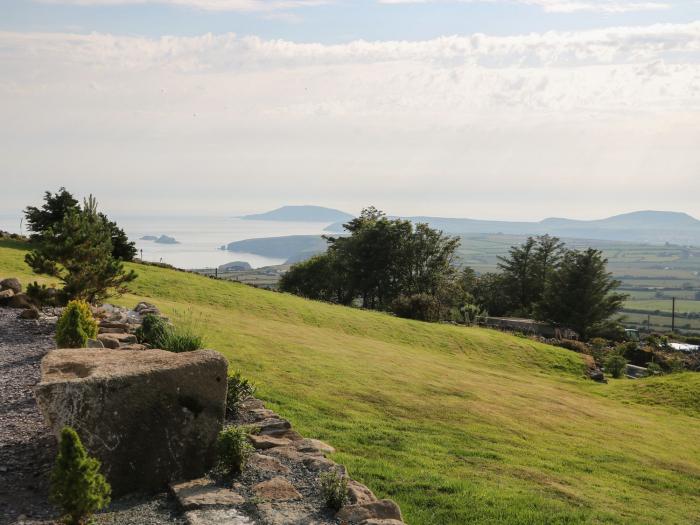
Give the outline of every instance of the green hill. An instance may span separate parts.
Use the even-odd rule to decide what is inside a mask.
[[[688,374],[641,381],[619,380],[600,386],[582,378],[583,366],[578,354],[488,330],[400,320],[384,314],[324,304],[177,271],[134,265],[139,275],[132,295],[115,301],[129,306],[141,299],[152,301],[176,320],[193,319],[206,333],[209,346],[220,351],[260,386],[260,396],[304,434],[326,440],[339,449],[333,459],[346,465],[353,477],[369,485],[380,496],[398,500],[408,523],[430,525],[477,523],[503,524],[586,523],[662,524],[700,523],[700,376]],[[21,244],[0,241],[0,277],[17,276],[25,282],[33,278],[24,264]]]

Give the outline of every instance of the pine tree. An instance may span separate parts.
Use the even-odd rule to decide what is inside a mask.
[[[119,294],[127,291],[126,285],[137,277],[133,271],[125,272],[121,261],[113,257],[113,249],[110,229],[97,212],[97,203],[91,195],[84,203],[83,209],[69,211],[57,226],[51,227],[34,240],[36,248],[25,257],[25,261],[37,273],[50,275],[58,278],[65,284],[62,291],[63,299],[81,299],[91,303],[100,301],[107,297],[112,290]]]
[[[551,274],[543,298],[536,307],[537,316],[540,320],[575,330],[586,341],[597,328],[603,326],[613,315],[620,311],[627,296],[616,292],[620,282],[612,278],[612,274],[607,271],[607,261],[599,250],[589,249],[585,251],[567,251],[557,270]]]
[[[69,427],[63,427],[59,445],[59,450],[51,477],[51,488],[50,499],[65,513],[65,522],[71,525],[82,525],[88,522],[89,517],[95,512],[107,506],[110,501],[111,488],[104,477],[100,472],[100,464],[98,460],[88,455],[76,431]]]

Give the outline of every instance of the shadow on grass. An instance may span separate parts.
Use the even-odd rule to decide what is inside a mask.
[[[0,241],[0,248],[6,248],[15,249],[23,251],[28,251],[31,247],[28,241],[19,240],[6,238],[2,238]]]

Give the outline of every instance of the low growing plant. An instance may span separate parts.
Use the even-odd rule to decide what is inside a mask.
[[[336,511],[340,510],[348,501],[348,482],[347,478],[336,470],[332,470],[322,473],[320,477],[322,496],[328,507]]]
[[[135,334],[139,342],[143,344],[147,344],[154,348],[161,348],[167,334],[170,328],[163,318],[157,315],[152,314],[148,314],[143,317],[141,326],[138,327]]]
[[[652,376],[660,375],[664,372],[663,371],[661,367],[658,363],[654,362],[651,362],[647,363],[647,375],[651,377]]]
[[[226,406],[227,412],[230,414],[236,414],[240,404],[246,398],[255,394],[256,390],[256,386],[250,381],[242,376],[239,370],[228,377],[228,384]]]
[[[36,281],[27,285],[26,292],[27,296],[36,304],[40,306],[57,306],[59,302],[58,299],[58,292],[55,288],[49,287],[44,284],[40,284]]]
[[[96,337],[98,333],[98,326],[93,316],[89,306],[85,301],[77,300],[69,302],[57,323],[55,339],[56,343],[59,348],[84,348],[87,344],[87,340]]]
[[[177,353],[193,351],[203,348],[204,344],[204,338],[192,328],[188,326],[181,326],[177,327],[171,327],[165,334],[161,347],[162,349]]]
[[[110,501],[111,488],[104,477],[100,472],[100,462],[88,455],[76,431],[69,427],[64,427],[61,432],[58,455],[51,476],[50,500],[64,512],[64,522],[70,525],[83,525],[89,523],[90,516],[95,512],[107,506]]]
[[[247,435],[248,431],[247,427],[241,426],[231,425],[224,428],[220,433],[217,440],[217,447],[218,459],[217,470],[224,475],[237,475],[243,473],[248,461],[254,452],[253,446],[249,443]]]
[[[621,378],[625,370],[628,363],[624,356],[616,353],[609,356],[605,362],[605,371],[610,374],[614,378]]]

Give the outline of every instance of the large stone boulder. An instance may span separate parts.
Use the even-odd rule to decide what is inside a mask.
[[[149,492],[164,489],[170,482],[201,477],[215,462],[215,442],[222,425],[225,409],[227,362],[220,354],[208,349],[185,353],[173,353],[161,350],[123,351],[115,352],[96,349],[63,349],[49,352],[42,361],[42,379],[35,391],[38,403],[45,418],[56,436],[65,425],[75,428],[89,452],[102,462],[102,468],[116,496],[134,491]]]
[[[22,290],[21,282],[16,278],[7,278],[0,281],[0,290],[12,290],[16,294],[20,294]]]

